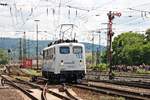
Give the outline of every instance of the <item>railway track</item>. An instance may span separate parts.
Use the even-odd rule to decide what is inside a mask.
[[[31,92],[29,92],[23,88],[21,87],[16,83],[12,81],[10,77],[2,75],[1,74],[2,80],[1,79],[2,85],[7,84],[21,91],[26,95],[32,100],[39,100],[33,95],[29,93]]]
[[[81,83],[81,84],[74,85],[70,85],[69,83],[69,85],[73,87],[80,88],[88,90],[97,92],[106,94],[111,95],[112,95],[115,96],[113,95],[124,97],[128,100],[150,100],[150,94],[138,93],[124,90],[118,89],[107,87],[98,86],[90,84],[85,83]]]
[[[148,89],[150,89],[150,83],[148,82],[132,81],[126,81],[112,80],[91,80],[93,79],[87,81],[96,82],[100,82],[113,84],[120,85],[128,86],[141,88]],[[84,81],[86,81],[85,79]]]
[[[119,80],[123,79],[124,81],[124,79],[133,80],[145,81],[149,81],[150,83],[150,75],[116,75],[114,78],[114,79]],[[105,77],[105,78],[110,76],[106,74],[102,74],[99,72],[87,72],[87,77],[92,76],[97,77],[95,78]]]
[[[47,97],[43,97],[46,95],[46,93],[49,93],[61,99],[66,100],[80,100],[82,99],[78,97],[70,92],[69,88],[68,90],[67,87],[65,85],[61,85],[61,88],[59,88],[60,93],[61,92],[65,92],[67,96],[65,96],[63,95],[48,89],[48,85],[46,84],[44,87],[44,89],[42,88],[43,86],[33,83],[26,81],[16,78],[18,80],[22,82],[37,88],[41,90],[43,89],[43,96],[42,98],[46,98]]]
[[[63,86],[59,89],[62,90],[59,92],[63,92],[67,94],[65,95],[63,95],[60,93],[55,92],[49,89],[48,90],[48,86],[47,84],[45,85],[40,85],[26,81],[22,80],[18,78],[15,79],[18,81],[14,81],[16,80],[10,78],[9,76],[3,75],[1,76],[3,80],[7,81],[8,84],[20,90],[30,98],[33,100],[40,100],[38,99],[33,95],[30,93],[30,90],[26,90],[22,88],[22,87],[18,85],[18,83],[31,86],[33,88],[39,89],[41,92],[41,96],[40,96],[41,98],[39,99],[43,100],[47,100],[49,99],[54,100],[56,99],[48,98],[48,94],[52,95],[58,98],[60,99],[58,100],[80,100],[82,99],[78,97],[73,95],[69,90],[70,89],[67,89],[65,85],[61,85]],[[15,83],[15,86],[14,85]]]
[[[41,95],[41,100],[47,100],[46,94],[47,84],[47,82],[43,89]]]
[[[11,77],[4,75],[1,76],[4,81],[5,79],[5,83],[2,80],[2,83],[7,84],[6,83],[18,89],[28,96],[30,98],[33,100],[40,100],[35,96],[31,94],[29,90],[23,88],[19,85],[17,83],[31,86],[32,88],[39,89],[41,92],[41,100],[48,100],[49,98],[48,99],[48,94],[50,94],[57,97],[57,98],[65,100],[80,100],[82,99],[72,94],[67,87],[68,83],[67,85],[63,84],[59,90],[60,92],[64,92],[66,94],[65,96],[61,94],[54,91],[50,90],[48,84],[43,85],[43,84],[41,85],[37,84],[17,78],[13,79],[11,79]],[[117,89],[108,87],[100,86],[92,84],[89,84],[84,82],[84,83],[71,85],[72,87],[76,87],[82,89],[86,89],[92,91],[98,92],[106,94],[111,95],[121,96],[131,100],[149,100],[150,98],[150,94],[142,93],[143,92],[139,93],[133,92],[130,91]],[[52,98],[51,100],[53,100]]]
[[[80,100],[82,99],[78,97],[73,95],[66,87],[64,83],[63,86],[63,87],[66,94],[74,100]]]
[[[129,76],[125,75],[127,76],[123,75],[125,76],[121,75],[123,76],[115,76],[118,77],[122,77],[135,78],[139,78],[150,79],[150,75],[139,75]]]
[[[150,79],[150,75],[149,74],[134,74],[132,73],[132,74],[127,72],[127,73],[119,73],[119,72],[117,72],[118,73],[118,75],[116,75],[116,77],[130,77],[130,78],[147,78]],[[87,71],[87,75],[99,75],[99,76],[108,76],[108,74],[105,73],[103,73],[99,71]],[[119,75],[120,74],[120,75]]]

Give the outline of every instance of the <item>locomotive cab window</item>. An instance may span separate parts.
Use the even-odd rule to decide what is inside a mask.
[[[60,54],[69,54],[70,52],[70,48],[68,47],[60,47]]]
[[[82,53],[82,47],[80,47],[76,46],[78,47],[73,47],[73,52],[74,54],[78,54]]]

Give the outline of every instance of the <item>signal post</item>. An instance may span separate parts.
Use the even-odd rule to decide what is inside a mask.
[[[113,79],[112,70],[112,51],[113,53],[112,48],[112,37],[114,33],[112,30],[112,25],[113,23],[112,22],[115,17],[116,16],[120,17],[121,15],[121,13],[119,12],[115,12],[109,11],[108,15],[107,13],[108,19],[108,26],[107,39],[107,62],[109,65],[110,70],[109,71],[109,79]]]

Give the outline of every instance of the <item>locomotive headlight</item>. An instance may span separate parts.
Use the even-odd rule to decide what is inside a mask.
[[[64,64],[63,60],[61,60],[61,66],[65,65]]]
[[[61,63],[61,66],[65,65],[63,64],[65,63]]]

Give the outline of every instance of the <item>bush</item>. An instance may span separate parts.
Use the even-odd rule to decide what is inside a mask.
[[[5,50],[1,49],[0,50],[0,64],[7,64],[8,62],[8,56]]]
[[[100,63],[102,64],[97,64],[96,67],[95,65],[93,69],[95,70],[102,71],[107,71],[108,67],[108,65],[104,63]]]

